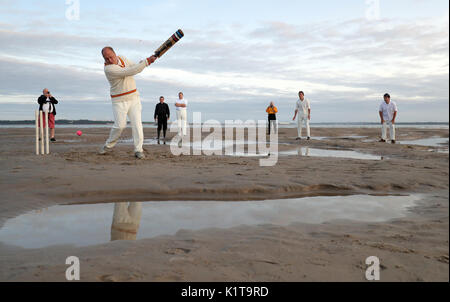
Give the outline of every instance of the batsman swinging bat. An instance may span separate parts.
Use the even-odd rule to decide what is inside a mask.
[[[155,51],[154,55],[158,58],[160,57],[166,52],[177,42],[184,36],[183,30],[179,29],[165,42]]]

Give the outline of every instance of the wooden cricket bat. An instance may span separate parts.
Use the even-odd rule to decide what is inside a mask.
[[[154,54],[157,58],[159,58],[166,52],[177,42],[185,35],[181,29],[178,29],[174,34],[157,49]]]

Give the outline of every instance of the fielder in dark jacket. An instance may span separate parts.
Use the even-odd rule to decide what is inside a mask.
[[[47,88],[43,89],[43,95],[40,96],[37,101],[39,105],[39,110],[45,112],[49,111],[49,114],[48,119],[49,117],[48,125],[51,131],[51,141],[56,141],[55,136],[55,118],[56,112],[55,105],[59,103],[58,102],[51,94],[48,90]],[[45,124],[44,122],[44,126],[45,128]]]
[[[165,103],[164,102],[164,98],[162,95],[159,100],[161,102],[156,105],[155,109],[154,118],[156,122],[157,120],[158,126],[157,132],[158,134],[158,144],[160,144],[160,132],[162,128],[163,130],[164,144],[166,144],[165,140],[167,127],[167,122],[170,117],[170,111],[169,106]]]

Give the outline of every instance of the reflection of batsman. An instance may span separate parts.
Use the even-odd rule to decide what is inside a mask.
[[[156,50],[155,54],[135,64],[123,56],[117,56],[112,47],[107,46],[102,49],[102,53],[105,63],[104,70],[106,77],[110,84],[110,92],[112,103],[114,119],[115,121],[105,145],[100,149],[99,154],[106,154],[115,146],[127,124],[127,115],[131,123],[135,156],[139,159],[145,158],[143,150],[143,143],[144,139],[141,113],[142,107],[134,78],[133,76],[141,72],[174,45],[185,34],[180,29]]]
[[[137,234],[139,228],[142,211],[142,206],[141,202],[132,202],[128,204],[127,202],[115,203],[113,218],[111,228],[111,241],[120,240],[136,240]]]

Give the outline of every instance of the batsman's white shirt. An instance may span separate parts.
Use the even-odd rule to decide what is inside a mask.
[[[123,56],[118,56],[118,64],[105,65],[104,70],[106,77],[110,84],[110,93],[113,102],[127,101],[134,100],[140,95],[136,89],[136,85],[135,80],[133,76],[143,71],[145,67],[149,66],[147,58],[136,64],[129,60]]]
[[[394,114],[394,113],[398,111],[397,107],[395,102],[391,101],[388,105],[384,100],[380,105],[379,110],[379,112],[382,112],[383,118],[386,121],[392,121]]]
[[[310,103],[309,99],[305,98],[304,99],[302,102],[299,98],[297,101],[296,106],[296,110],[298,110],[299,117],[302,116],[307,116],[308,114],[308,109],[311,109]]]

